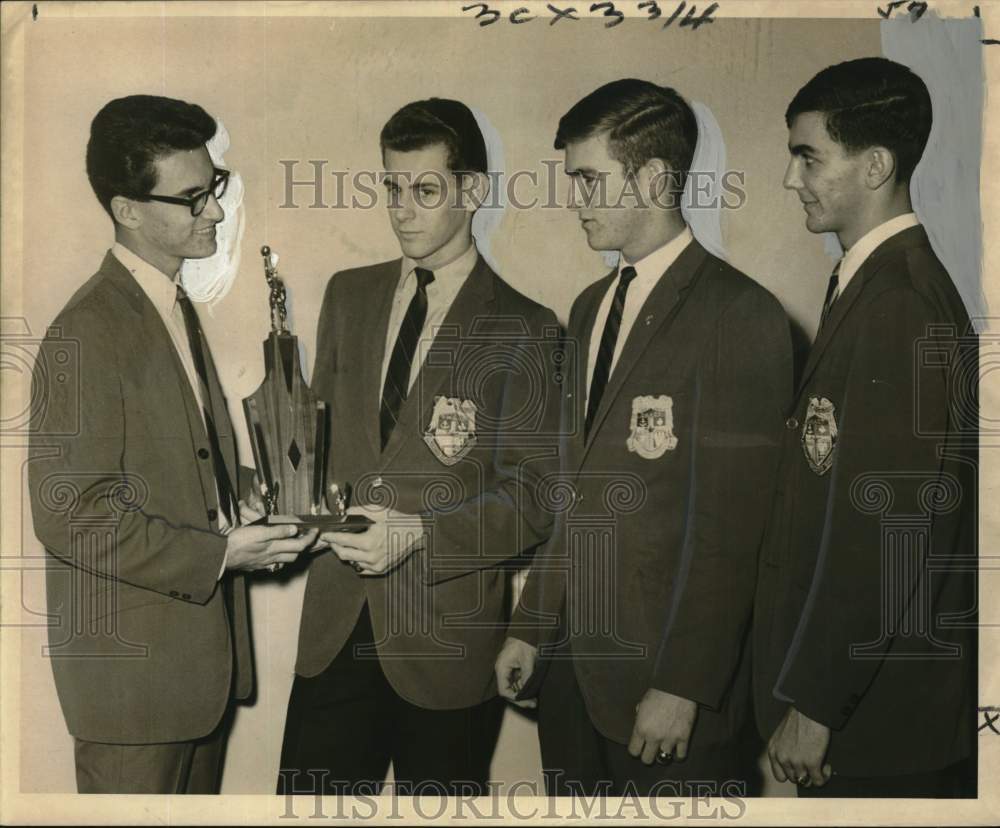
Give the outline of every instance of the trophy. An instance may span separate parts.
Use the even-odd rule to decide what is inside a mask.
[[[317,398],[302,377],[297,338],[286,327],[285,287],[277,272],[277,258],[266,244],[261,249],[269,292],[271,331],[264,343],[265,378],[256,391],[243,402],[258,480],[266,514],[262,522],[277,524],[294,523],[361,532],[370,521],[358,516],[346,517],[346,494],[335,485],[331,485],[328,499],[325,482],[329,441],[327,403]]]

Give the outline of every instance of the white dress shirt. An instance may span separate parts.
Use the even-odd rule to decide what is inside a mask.
[[[202,398],[200,384],[190,347],[182,311],[177,300],[177,287],[179,283],[179,272],[172,277],[164,273],[121,244],[116,242],[111,249],[112,254],[129,272],[150,301],[161,318],[184,368],[191,389],[194,394],[204,428],[204,402]],[[218,511],[218,523],[220,531],[225,534],[232,529],[220,507]],[[225,570],[224,560],[220,577]]]
[[[622,267],[632,266],[637,274],[630,283],[627,291],[617,340],[608,374],[610,380],[627,338],[647,299],[660,279],[693,239],[690,229],[686,226],[683,231],[670,241],[634,263],[630,263],[623,257],[619,264],[619,274]],[[610,285],[599,307],[590,337],[586,386],[588,399],[603,332],[619,281],[617,276]]]
[[[919,221],[913,211],[898,216],[877,226],[864,235],[847,250],[841,259],[838,277],[838,284],[837,295],[842,295],[853,277],[877,247],[893,236],[905,230],[918,225]]]
[[[427,287],[427,313],[411,366],[408,389],[410,390],[430,348],[437,330],[443,322],[456,296],[475,266],[478,256],[476,245],[471,243],[467,250],[450,262],[433,270],[434,280]],[[377,391],[380,402],[391,357],[404,317],[417,288],[415,269],[418,264],[405,256],[402,261],[400,278],[395,292],[387,330],[380,385]]]

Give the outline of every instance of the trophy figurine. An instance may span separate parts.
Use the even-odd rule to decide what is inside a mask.
[[[297,338],[286,327],[285,287],[277,272],[277,258],[266,244],[261,249],[269,292],[271,331],[264,342],[265,378],[256,391],[243,402],[261,495],[265,505],[267,523],[297,523],[326,526],[333,524],[356,524],[356,520],[345,519],[346,502],[345,493],[335,485],[331,486],[328,498],[325,483],[329,440],[327,403],[318,399],[302,377]]]

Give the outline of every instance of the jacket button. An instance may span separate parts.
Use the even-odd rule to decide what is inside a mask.
[[[209,451],[205,448],[200,448],[197,453],[199,458],[203,459],[207,459],[209,456]]]
[[[191,599],[191,595],[190,594],[184,593],[181,597],[185,600],[189,600]]]
[[[169,594],[172,597],[179,597],[179,593],[175,590],[171,590]]]
[[[217,521],[218,513],[216,509],[213,508],[208,510],[207,515],[209,521],[212,522]]]
[[[798,420],[794,417],[789,417],[785,423],[786,427],[790,430],[794,430],[798,428],[799,424]]]

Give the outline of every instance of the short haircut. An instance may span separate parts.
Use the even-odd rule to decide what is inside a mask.
[[[885,147],[893,153],[896,163],[896,181],[908,183],[925,149],[932,126],[932,107],[929,92],[923,80],[906,66],[881,57],[871,57],[844,62],[822,70],[799,90],[787,108],[785,118],[789,127],[798,115],[809,112],[824,114],[828,135],[851,154],[875,146]]]
[[[132,198],[141,198],[149,194],[158,183],[154,164],[159,158],[177,151],[196,149],[206,144],[216,133],[216,121],[201,106],[170,98],[148,95],[134,95],[113,100],[104,106],[92,121],[86,156],[87,175],[100,204],[112,216],[111,199],[117,195]]]
[[[627,174],[632,174],[654,157],[663,160],[675,175],[681,189],[692,164],[698,137],[697,121],[690,105],[674,89],[638,79],[621,79],[602,86],[579,101],[560,119],[554,145],[556,149],[563,149],[569,144],[607,133],[611,156],[623,164]]]
[[[456,174],[469,173],[487,173],[488,167],[486,145],[483,135],[471,110],[460,101],[438,98],[431,98],[426,100],[411,102],[395,112],[382,129],[380,135],[380,145],[383,156],[387,150],[406,152],[422,149],[435,144],[443,144],[447,149],[447,168]]]

